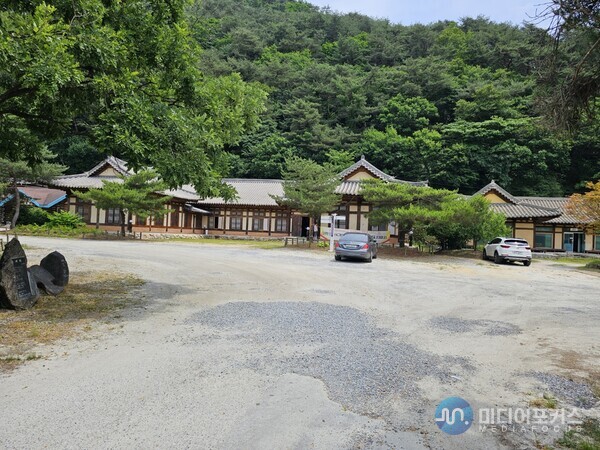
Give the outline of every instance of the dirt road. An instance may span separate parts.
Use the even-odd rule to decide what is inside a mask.
[[[0,376],[0,448],[318,448],[525,448],[542,435],[480,432],[476,425],[457,437],[440,432],[434,421],[435,408],[445,397],[460,396],[474,408],[525,407],[544,392],[551,392],[564,407],[578,403],[593,413],[596,400],[585,383],[600,374],[600,277],[544,262],[534,262],[530,268],[462,259],[438,259],[434,262],[378,259],[371,263],[335,262],[329,254],[282,250],[266,250],[188,243],[110,242],[22,238],[32,261],[54,249],[64,252],[74,273],[91,270],[121,270],[147,279],[145,304],[127,311],[124,317],[99,326],[94,338],[67,342],[40,350],[47,357]]]

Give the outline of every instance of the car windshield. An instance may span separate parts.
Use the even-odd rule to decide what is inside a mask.
[[[352,233],[351,233],[343,235],[340,239],[340,241],[344,241],[345,242],[349,241],[368,242],[368,235],[364,234]]]
[[[528,244],[528,242],[523,240],[505,240],[506,244],[513,245],[523,245],[527,246]]]

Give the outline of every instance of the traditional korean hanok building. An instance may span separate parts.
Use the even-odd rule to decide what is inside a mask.
[[[490,201],[493,209],[506,217],[507,223],[512,229],[512,236],[526,239],[536,251],[600,252],[600,230],[594,230],[587,225],[591,222],[578,220],[567,212],[566,207],[569,199],[565,197],[546,197],[514,196],[493,181],[476,193],[482,195]]]
[[[145,219],[130,217],[132,227],[135,231],[266,237],[307,236],[310,217],[278,203],[273,197],[283,197],[283,181],[270,179],[223,179],[237,191],[237,199],[228,202],[221,198],[201,198],[190,185],[156,194],[172,197],[166,207],[172,212],[163,216]],[[577,220],[566,211],[567,198],[531,197],[518,197],[512,195],[493,181],[476,193],[491,201],[492,208],[505,216],[514,236],[527,239],[537,251],[569,251],[578,252],[593,251],[600,252],[600,232],[592,230],[588,225]],[[355,230],[385,233],[393,242],[398,231],[392,225],[380,226],[370,224],[368,216],[373,207],[365,201],[361,194],[361,180],[376,179],[393,183],[405,183],[417,186],[428,186],[426,181],[403,181],[381,171],[363,158],[339,174],[340,184],[336,190],[342,200],[332,213],[337,215],[336,228],[340,230]],[[81,215],[85,222],[109,230],[119,230],[119,210],[102,210],[77,198],[73,192],[103,187],[103,180],[118,181],[131,173],[126,162],[114,157],[108,157],[89,171],[81,174],[62,176],[54,180],[51,185],[65,190],[63,197],[51,204]],[[323,215],[321,223],[321,231],[329,229],[331,220],[329,215]]]
[[[310,217],[278,203],[273,197],[283,197],[283,181],[274,179],[226,179],[222,180],[237,191],[237,199],[229,201],[219,198],[201,198],[192,186],[186,185],[179,189],[158,193],[172,197],[166,207],[174,212],[164,216],[145,219],[131,218],[133,231],[180,233],[201,233],[213,235],[226,235],[264,237],[307,236]],[[81,201],[73,192],[103,187],[103,180],[116,181],[130,174],[126,161],[113,157],[109,157],[88,171],[81,174],[63,176],[53,180],[52,185],[66,190],[69,194],[65,209],[82,216],[85,222],[109,230],[118,230],[120,218],[118,209],[100,210],[89,202]],[[388,227],[373,226],[369,223],[368,214],[373,207],[365,202],[360,193],[360,181],[367,179],[380,179],[388,182],[407,183],[425,187],[428,182],[410,182],[399,180],[379,170],[363,158],[339,174],[341,183],[336,192],[341,194],[341,202],[333,212],[337,214],[336,228],[366,231],[388,230]],[[322,225],[325,229],[328,225],[326,216]],[[389,232],[394,233],[393,227]]]
[[[208,234],[250,235],[255,236],[265,235],[272,236],[307,236],[310,218],[298,211],[294,211],[285,206],[279,205],[272,197],[283,197],[283,181],[264,179],[224,179],[223,181],[235,188],[239,197],[232,202],[211,198],[202,200],[196,203],[199,207],[210,211],[213,215],[203,218],[203,227],[208,228]],[[382,230],[389,231],[387,226],[382,227],[374,226],[369,223],[368,214],[372,209],[371,205],[365,202],[360,193],[360,182],[367,179],[380,179],[388,182],[405,183],[421,186],[427,186],[427,182],[410,182],[399,180],[381,171],[366,160],[363,155],[360,160],[339,174],[341,182],[336,192],[341,195],[341,202],[332,213],[337,214],[336,228],[343,230],[377,231]],[[329,228],[330,216],[322,217],[321,229]]]
[[[372,231],[388,232],[388,237],[396,235],[398,231],[393,224],[389,225],[374,225],[369,222],[368,214],[372,211],[373,207],[371,204],[367,203],[361,194],[361,182],[370,179],[377,179],[391,183],[401,183],[416,186],[428,186],[428,181],[407,181],[398,179],[390,175],[385,173],[370,163],[362,156],[360,160],[339,174],[341,181],[340,186],[336,189],[336,193],[341,194],[341,201],[337,209],[332,212],[337,213],[336,228],[349,230]]]
[[[126,162],[118,158],[110,156],[88,171],[80,174],[60,176],[49,183],[53,186],[63,188],[67,193],[67,199],[64,209],[80,215],[87,224],[96,225],[100,228],[111,231],[116,231],[120,229],[120,213],[118,209],[111,209],[105,210],[97,208],[90,202],[79,199],[73,192],[77,191],[84,192],[90,189],[103,187],[103,181],[122,182],[122,176],[127,176],[131,174]],[[161,192],[156,195],[167,195],[173,198],[166,204],[171,213],[144,219],[133,216],[128,218],[131,222],[132,228],[141,231],[192,233],[202,229],[202,216],[210,213],[193,207],[192,203],[198,201],[200,198],[191,186],[184,186],[180,189]]]
[[[292,235],[301,235],[296,228],[299,216],[286,206],[279,205],[272,196],[283,197],[283,181],[274,179],[235,179],[227,178],[222,180],[237,191],[237,199],[228,202],[221,198],[209,198],[200,200],[195,203],[196,207],[210,211],[209,215],[203,217],[202,226],[206,233],[214,235],[259,236],[282,237]]]

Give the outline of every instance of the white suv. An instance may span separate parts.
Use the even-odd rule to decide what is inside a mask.
[[[532,256],[530,247],[527,241],[519,238],[514,238],[498,237],[489,242],[484,248],[482,257],[485,260],[493,258],[495,263],[498,264],[508,261],[521,261],[526,266],[530,266]]]

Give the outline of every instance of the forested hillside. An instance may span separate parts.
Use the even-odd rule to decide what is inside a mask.
[[[298,1],[256,0],[205,0],[188,10],[192,32],[204,50],[201,56],[201,69],[210,76],[239,72],[246,81],[257,81],[269,87],[268,109],[260,130],[246,137],[238,146],[229,149],[233,156],[230,176],[279,178],[285,157],[297,154],[319,162],[332,161],[344,165],[363,154],[375,165],[399,178],[430,181],[430,185],[472,193],[494,179],[516,195],[566,195],[581,187],[583,181],[600,178],[600,128],[598,121],[584,120],[577,132],[564,136],[543,126],[538,98],[553,40],[546,31],[532,25],[520,26],[494,23],[484,18],[464,18],[460,23],[442,22],[425,25],[401,26],[355,14],[342,15]],[[585,47],[577,42],[583,37],[572,33],[570,49],[561,56],[566,62]]]

